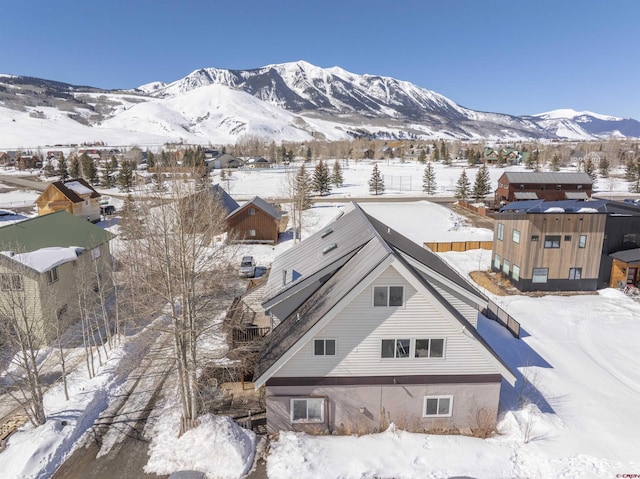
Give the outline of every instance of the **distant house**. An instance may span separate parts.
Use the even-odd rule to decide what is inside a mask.
[[[29,219],[0,228],[0,316],[11,314],[11,307],[20,307],[33,322],[35,336],[42,340],[49,341],[55,336],[55,330],[59,325],[62,330],[78,319],[79,288],[83,288],[83,297],[88,301],[97,301],[99,290],[111,287],[108,272],[110,264],[109,242],[115,235],[64,211],[54,213]]]
[[[509,171],[502,174],[498,181],[498,187],[495,192],[495,203],[504,203],[522,200],[533,200],[537,199],[544,200],[583,199],[588,199],[592,196],[593,181],[587,173],[557,172],[519,172]]]
[[[319,433],[373,432],[392,422],[413,431],[472,429],[492,426],[496,422],[502,379],[514,384],[515,376],[476,331],[478,312],[487,306],[487,298],[433,253],[419,246],[362,211],[356,204],[352,204],[332,223],[274,259],[265,289],[263,307],[272,317],[274,327],[258,357],[254,378],[256,388],[265,387],[268,432],[295,430]]]
[[[492,271],[500,272],[521,291],[580,291],[619,286],[619,281],[623,284],[640,284],[640,258],[636,253],[640,247],[640,207],[629,204],[604,200],[581,201],[577,200],[551,201],[533,200],[510,203],[501,209],[495,220],[494,239],[492,257]]]
[[[244,204],[228,214],[226,219],[228,231],[232,237],[241,242],[277,244],[280,232],[283,232],[286,227],[281,226],[284,219],[282,215],[275,207],[263,199],[256,196]]]
[[[254,158],[250,158],[245,162],[245,166],[246,166],[250,168],[270,168],[271,166],[271,162],[267,159],[263,157],[252,157]]]
[[[239,168],[244,166],[244,161],[227,153],[219,153],[218,155],[209,159],[205,158],[205,163],[209,172],[215,169]]]
[[[208,190],[210,193],[216,200],[221,202],[224,209],[227,215],[236,210],[240,207],[239,203],[230,196],[219,184],[215,184],[210,188]]]
[[[43,215],[58,211],[66,211],[80,218],[93,222],[100,221],[100,206],[99,202],[101,195],[81,177],[66,181],[58,181],[50,184],[40,195],[35,202],[37,206],[39,215]]]

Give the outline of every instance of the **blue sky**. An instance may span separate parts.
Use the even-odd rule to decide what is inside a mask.
[[[0,73],[35,76],[74,84],[110,88],[131,88],[154,81],[172,82],[201,67],[248,69],[274,63],[303,60],[322,67],[339,66],[354,73],[391,76],[437,92],[468,108],[520,115],[566,108],[640,119],[640,0],[368,0],[248,0],[238,1],[198,0],[0,0],[2,23],[0,30]]]

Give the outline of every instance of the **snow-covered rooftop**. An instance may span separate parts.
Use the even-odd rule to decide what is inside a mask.
[[[54,247],[44,248],[26,253],[15,253],[8,251],[3,251],[2,254],[31,268],[41,273],[48,271],[59,265],[76,260],[78,255],[85,249],[77,246],[71,247]]]

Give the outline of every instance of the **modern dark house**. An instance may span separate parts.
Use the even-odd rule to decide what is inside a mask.
[[[491,270],[503,273],[520,291],[581,291],[620,286],[619,281],[626,285],[639,283],[640,254],[629,254],[640,247],[640,207],[631,204],[602,200],[574,200],[552,201],[532,200],[511,203],[503,207],[495,218],[494,241]]]

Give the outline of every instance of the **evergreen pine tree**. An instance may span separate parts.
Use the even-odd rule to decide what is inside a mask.
[[[589,156],[585,159],[584,164],[584,172],[588,174],[589,175],[591,179],[595,181],[597,178],[596,166],[590,156]]]
[[[65,181],[69,178],[69,174],[67,161],[64,156],[65,155],[61,155],[58,161],[56,172],[61,181]]]
[[[490,194],[491,189],[489,172],[485,163],[477,171],[473,188],[472,195],[475,201],[483,201],[489,192]]]
[[[134,177],[133,169],[133,165],[131,161],[124,160],[121,164],[117,179],[118,185],[121,191],[130,192],[133,185],[133,175]]]
[[[498,148],[497,165],[499,167],[504,167],[506,162],[503,149],[500,148],[499,150]]]
[[[312,159],[312,151],[310,147],[308,145],[306,152],[306,161],[311,161]]]
[[[155,166],[156,162],[156,158],[154,154],[150,151],[147,151],[147,167],[150,168],[156,167]]]
[[[436,181],[435,172],[432,164],[429,160],[424,170],[423,179],[423,190],[426,194],[431,195],[435,194],[436,190]]]
[[[600,176],[603,178],[609,178],[610,163],[606,156],[604,156],[600,158],[598,166]]]
[[[434,148],[432,157],[434,161],[439,161],[440,157],[438,148]]]
[[[419,154],[418,161],[421,164],[425,164],[426,160],[426,153],[424,149],[421,149]]]
[[[112,163],[109,161],[105,163],[105,166],[102,172],[102,178],[101,185],[107,188],[111,188],[115,186],[115,180],[113,176],[114,171],[115,171],[112,167]]]
[[[555,172],[560,171],[560,159],[557,153],[555,153],[552,158],[551,161],[550,166],[551,170]]]
[[[331,187],[329,170],[325,163],[321,159],[314,169],[314,173],[312,182],[312,186],[313,190],[317,192],[321,197],[327,194],[331,191]]]
[[[298,170],[295,178],[294,189],[294,194],[296,199],[296,203],[300,204],[303,211],[310,208],[312,204],[311,199],[311,180],[303,163]]]
[[[81,175],[81,171],[80,162],[76,156],[74,156],[70,158],[69,163],[68,174],[70,178],[79,178]]]
[[[454,195],[455,198],[464,202],[469,198],[471,186],[465,169],[463,169],[461,174],[456,184],[456,189]]]
[[[342,170],[339,160],[335,160],[333,165],[333,169],[331,177],[331,183],[337,187],[341,187],[342,186],[344,182]]]
[[[111,159],[111,167],[113,171],[117,171],[119,166],[117,158],[114,156],[112,156]]]
[[[382,176],[378,168],[377,162],[373,167],[372,175],[369,181],[369,191],[377,195],[384,193],[384,181]]]
[[[98,180],[98,171],[95,163],[92,158],[85,154],[80,157],[82,168],[82,174],[83,178],[87,179],[91,184],[97,184]]]

